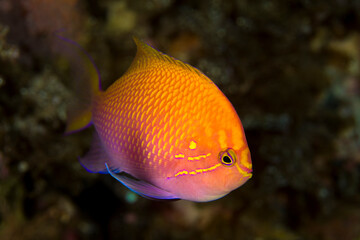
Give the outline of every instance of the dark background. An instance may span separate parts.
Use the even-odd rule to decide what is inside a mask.
[[[237,1],[203,0],[198,1],[152,0],[146,1],[79,0],[0,0],[0,240],[54,239],[70,240],[87,239],[280,239],[360,240],[360,97],[360,1],[311,1],[307,0],[289,1],[277,0]],[[252,156],[254,175],[246,184],[220,200],[206,203],[150,201],[134,195],[108,175],[90,174],[79,165],[77,158],[89,149],[92,129],[70,136],[63,136],[66,122],[66,105],[74,96],[72,85],[78,78],[87,77],[87,68],[82,65],[76,47],[62,43],[52,34],[60,30],[62,35],[76,41],[92,55],[102,75],[104,87],[110,85],[127,69],[136,52],[131,36],[137,36],[160,50],[200,69],[220,87],[235,107],[243,123]]]

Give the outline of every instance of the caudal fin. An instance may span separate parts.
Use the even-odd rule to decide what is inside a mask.
[[[76,99],[69,104],[67,114],[67,126],[64,134],[69,134],[84,129],[92,124],[92,114],[91,110],[92,108],[91,104],[94,97],[100,94],[101,90],[101,78],[100,73],[93,59],[90,55],[80,44],[75,41],[62,36],[55,32],[54,35],[69,45],[77,48],[77,54],[73,54],[73,49],[67,51],[72,53],[67,55],[65,50],[64,53],[71,63],[76,77],[74,81],[74,86],[76,94],[75,98]]]

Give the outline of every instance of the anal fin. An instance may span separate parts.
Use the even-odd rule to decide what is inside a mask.
[[[152,199],[158,199],[169,200],[178,199],[178,197],[177,197],[171,193],[156,186],[142,180],[137,180],[129,177],[125,175],[120,175],[113,171],[109,168],[107,163],[105,163],[106,168],[109,174],[120,182],[132,191],[144,197]]]

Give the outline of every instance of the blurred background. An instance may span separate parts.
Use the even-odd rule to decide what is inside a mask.
[[[234,0],[230,1],[212,0],[150,0],[146,1],[86,0],[0,0],[0,239],[6,240],[151,239],[227,239],[252,240],[285,239],[356,240],[360,239],[360,24],[360,1],[342,0],[323,1],[287,0]],[[243,123],[253,160],[253,178],[244,185],[220,200],[207,203],[152,201],[136,196],[108,175],[90,174],[76,160],[89,149],[92,129],[64,137],[67,104],[74,96],[72,86],[77,77],[86,76],[87,68],[82,66],[77,47],[66,45],[54,36],[54,31],[76,41],[90,53],[100,70],[105,88],[121,76],[130,64],[136,51],[132,36],[137,36],[161,51],[199,68],[219,86],[235,107]]]

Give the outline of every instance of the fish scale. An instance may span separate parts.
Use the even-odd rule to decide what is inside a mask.
[[[148,198],[165,199],[183,199],[195,201],[208,201],[218,199],[245,183],[252,175],[252,168],[250,154],[241,122],[230,102],[211,80],[197,69],[157,51],[139,40],[135,39],[138,51],[134,60],[126,73],[112,84],[106,91],[94,88],[97,84],[93,82],[88,85],[92,87],[91,102],[88,109],[82,109],[77,116],[69,121],[67,131],[71,132],[82,128],[92,123],[95,127],[94,137],[90,151],[80,159],[81,164],[90,172],[108,173],[133,191]],[[84,118],[91,115],[91,119]],[[121,175],[122,171],[128,175]]]

